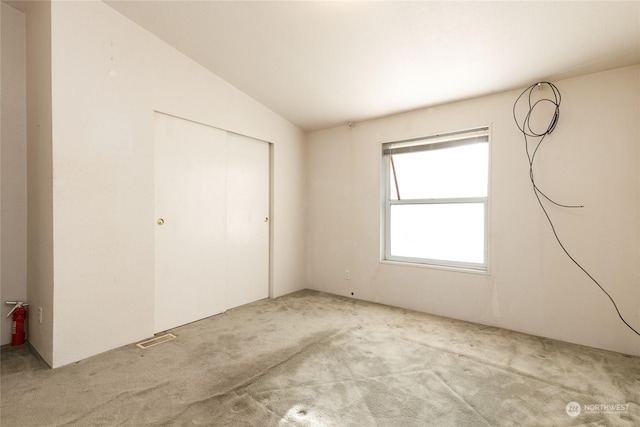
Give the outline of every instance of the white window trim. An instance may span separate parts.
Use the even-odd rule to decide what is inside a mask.
[[[489,274],[489,223],[489,204],[491,164],[491,129],[489,125],[464,131],[459,131],[399,141],[385,142],[381,144],[383,154],[382,181],[383,213],[381,262],[390,264],[407,265],[440,269],[449,269],[486,274]],[[398,147],[417,145],[415,141],[423,141],[427,140],[435,144],[451,142],[455,144],[457,140],[473,137],[479,135],[486,135],[488,140],[489,160],[487,178],[487,197],[446,198],[426,199],[390,200],[390,156],[385,151],[385,147],[391,145]],[[390,211],[392,205],[421,204],[451,204],[454,203],[482,203],[484,207],[484,262],[480,263],[449,261],[445,260],[392,256],[390,252]]]

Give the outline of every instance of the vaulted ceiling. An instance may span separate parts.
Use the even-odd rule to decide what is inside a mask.
[[[572,2],[555,1],[551,2],[361,1],[105,1],[112,7],[228,82],[303,129],[309,131],[523,87],[540,80],[555,80],[640,63],[640,1]]]

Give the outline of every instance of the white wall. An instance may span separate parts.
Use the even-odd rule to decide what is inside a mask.
[[[160,111],[271,142],[274,146],[272,285],[275,296],[304,288],[304,182],[302,178],[304,159],[304,135],[299,129],[206,70],[104,4],[97,2],[53,2],[51,6],[52,33],[54,272],[54,329],[52,366],[59,366],[153,335],[153,264],[155,219],[153,215],[153,111]],[[176,309],[188,309],[188,302],[177,302]]]
[[[513,121],[512,106],[520,91],[514,91],[389,117],[312,133],[308,137],[308,284],[314,289],[364,299],[640,356],[640,338],[622,324],[607,297],[561,252],[532,193],[523,139]],[[537,177],[539,186],[553,197],[567,203],[585,204],[584,210],[549,209],[566,247],[610,293],[628,322],[640,330],[640,151],[640,65],[573,79],[556,82],[562,94],[560,123],[538,155]],[[380,263],[380,183],[382,142],[470,128],[491,124],[490,249],[490,275]],[[344,269],[350,269],[351,280],[344,280]]]
[[[2,121],[1,132],[1,205],[0,226],[1,234],[0,243],[1,247],[0,276],[2,304],[6,301],[27,301],[27,224],[26,119],[26,21],[23,13],[2,2],[1,49],[2,76],[1,81],[1,109],[0,116]],[[5,306],[1,312],[0,346],[11,342],[11,318],[5,317],[11,307]]]
[[[26,53],[27,61],[27,297],[30,305],[28,341],[48,363],[53,363],[53,256],[52,146],[51,55],[51,31],[50,18],[51,12],[49,2],[36,2],[21,3],[26,13],[27,45]],[[43,307],[43,323],[38,323],[33,313],[37,311],[37,307]]]

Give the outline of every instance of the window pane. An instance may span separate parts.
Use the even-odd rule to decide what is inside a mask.
[[[453,204],[433,204],[391,205],[390,217],[390,249],[392,257],[404,257],[476,263],[484,263],[484,231],[485,223],[483,203],[457,203]]]
[[[488,159],[488,142],[472,144],[440,149],[405,153],[392,155],[401,200],[416,199],[445,198],[474,197],[485,197],[487,193]],[[398,200],[395,188],[396,182],[393,175],[393,167],[389,167],[390,196],[391,200]]]

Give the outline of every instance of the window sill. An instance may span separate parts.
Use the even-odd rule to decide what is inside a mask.
[[[406,267],[449,271],[461,273],[465,273],[483,275],[489,275],[489,269],[484,270],[480,269],[469,268],[453,266],[449,266],[432,264],[416,263],[403,261],[385,260],[384,259],[379,261],[382,264],[392,265],[397,266]]]

